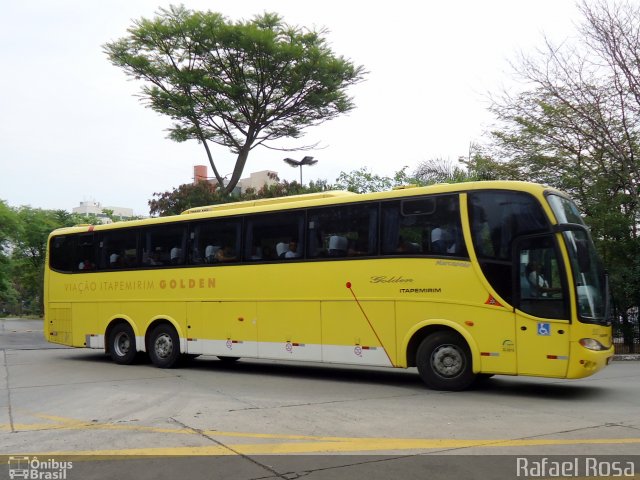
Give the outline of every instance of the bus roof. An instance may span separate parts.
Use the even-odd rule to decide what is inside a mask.
[[[213,205],[200,207],[196,207],[183,211],[181,215],[189,214],[228,210],[251,207],[279,204],[294,203],[304,201],[309,201],[326,198],[332,198],[357,195],[358,194],[348,191],[336,190],[334,191],[329,191],[281,197],[269,198]]]
[[[96,230],[106,230],[166,223],[191,219],[231,216],[238,214],[258,213],[262,212],[266,213],[283,209],[306,208],[316,206],[327,206],[353,202],[361,202],[383,200],[430,194],[439,194],[480,190],[510,190],[527,192],[535,195],[540,194],[544,191],[558,191],[553,188],[538,184],[520,181],[476,181],[450,184],[438,184],[421,187],[408,186],[404,188],[385,191],[360,194],[339,190],[238,202],[191,208],[178,215],[155,218],[117,222],[110,224],[90,226],[79,225],[57,229],[52,234],[80,233]]]

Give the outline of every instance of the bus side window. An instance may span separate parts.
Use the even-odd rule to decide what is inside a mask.
[[[318,258],[327,257],[331,258],[369,256],[377,254],[377,214],[378,210],[376,204],[366,204],[364,205],[352,205],[311,209],[309,213],[308,232],[308,249],[310,258]]]
[[[568,306],[564,300],[566,288],[565,276],[561,270],[561,261],[552,235],[543,235],[523,239],[517,243],[517,250],[515,260],[519,265],[518,286],[519,284],[518,303],[520,310],[531,315],[543,318],[570,319]]]
[[[98,261],[97,268],[103,270],[126,268],[134,268],[138,266],[137,242],[138,233],[138,229],[125,229],[121,230],[106,230],[95,236],[98,246]]]
[[[425,255],[467,257],[467,252],[463,239],[460,218],[458,195],[437,195],[437,196],[399,201],[385,202],[382,207],[382,255]]]
[[[501,297],[511,304],[513,300],[512,269],[520,269],[522,261],[512,262],[512,251],[514,239],[526,234],[542,232],[548,230],[548,223],[542,209],[536,199],[530,195],[522,192],[498,191],[480,191],[468,193],[468,206],[473,244],[476,254],[485,277]]]
[[[257,261],[292,260],[304,258],[304,212],[295,211],[252,216],[247,218],[245,237],[244,257],[245,261]]]
[[[96,258],[94,240],[94,236],[92,232],[87,234],[81,234],[76,237],[77,242],[75,252],[75,259],[76,261],[74,266],[76,271],[90,271],[96,269]]]
[[[152,267],[172,265],[180,265],[184,264],[185,256],[186,228],[186,224],[176,224],[172,225],[163,225],[147,228],[143,230],[142,241],[142,264],[146,267]]]
[[[60,236],[52,237],[49,246],[49,261],[50,267],[54,270],[62,272],[71,272],[73,269],[75,243],[74,236],[68,235],[64,236]]]
[[[241,230],[241,220],[237,219],[220,219],[195,223],[192,227],[191,262],[194,264],[207,264],[230,263],[239,261]]]

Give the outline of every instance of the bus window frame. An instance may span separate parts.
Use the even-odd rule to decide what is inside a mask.
[[[571,322],[572,317],[571,312],[571,299],[569,293],[569,280],[567,268],[560,247],[557,235],[553,232],[546,232],[542,233],[527,234],[515,237],[512,242],[512,295],[514,308],[523,313],[532,317]],[[520,255],[523,249],[522,245],[526,242],[544,238],[550,238],[558,265],[558,272],[562,289],[562,317],[541,316],[526,310],[522,309],[522,295],[520,263]],[[550,298],[548,299],[542,299],[537,301],[552,301],[557,299]]]

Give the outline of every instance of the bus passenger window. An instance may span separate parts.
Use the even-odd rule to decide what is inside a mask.
[[[196,223],[192,228],[192,242],[190,255],[192,264],[206,264],[229,263],[238,261],[240,243],[241,221],[233,219],[222,219]]]
[[[175,224],[173,225],[165,225],[148,228],[143,231],[142,242],[142,264],[146,267],[168,266],[173,265],[180,265],[184,264],[184,246],[186,235],[186,225],[182,224]]]
[[[458,195],[438,195],[417,200],[413,199],[400,201],[386,202],[382,204],[382,254],[387,255],[425,255],[466,257],[467,253],[462,234],[458,199]]]
[[[564,300],[566,287],[564,279],[565,277],[560,267],[561,261],[552,235],[546,235],[529,238],[518,242],[517,258],[519,263],[519,308],[524,312],[537,317],[547,318],[568,319],[568,306]]]
[[[51,238],[49,249],[49,262],[51,269],[62,272],[70,272],[73,270],[74,248],[74,236],[57,236]]]
[[[292,260],[305,257],[300,239],[304,237],[304,212],[294,211],[252,216],[247,219],[246,235],[244,252],[245,260],[250,261]]]
[[[133,268],[138,267],[137,244],[137,230],[131,229],[123,229],[121,230],[109,230],[102,232],[97,236],[98,250],[98,269],[110,269]]]
[[[514,240],[522,235],[540,232],[548,230],[548,223],[540,205],[534,197],[526,193],[505,191],[482,191],[468,193],[468,206],[473,243],[482,271],[489,282],[501,297],[510,303],[513,301],[512,268],[521,268],[512,264],[512,249]]]
[[[96,269],[96,263],[93,233],[88,233],[86,234],[81,234],[76,236],[75,258],[76,262],[74,266],[76,271],[80,271],[84,272],[94,270]]]
[[[377,254],[377,205],[369,205],[365,204],[313,209],[309,211],[308,234],[308,246],[309,256],[313,258],[328,257],[332,258],[369,256]]]

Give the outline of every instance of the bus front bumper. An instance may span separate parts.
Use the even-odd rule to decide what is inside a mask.
[[[591,350],[584,347],[577,342],[571,342],[570,362],[568,369],[566,378],[572,379],[583,378],[592,375],[601,370],[612,362],[614,354],[614,349],[613,344],[609,349],[603,350]]]

